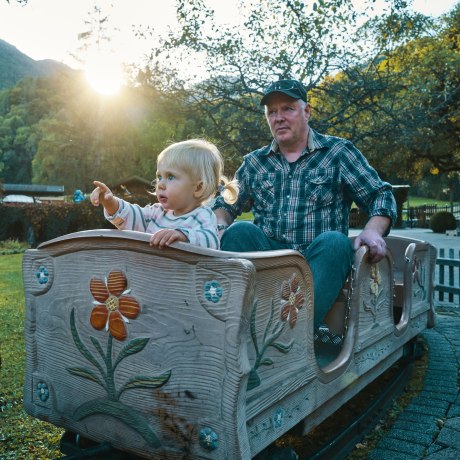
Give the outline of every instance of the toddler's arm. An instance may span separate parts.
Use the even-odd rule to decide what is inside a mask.
[[[96,187],[92,192],[90,196],[90,200],[94,206],[99,206],[100,203],[109,215],[115,214],[118,210],[119,206],[119,202],[114,196],[110,189],[103,183],[98,181],[92,181]]]

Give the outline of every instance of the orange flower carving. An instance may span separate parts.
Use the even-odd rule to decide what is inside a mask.
[[[106,281],[96,278],[92,278],[90,282],[90,290],[95,300],[93,303],[95,305],[91,313],[90,321],[92,326],[98,330],[104,329],[109,330],[111,335],[119,341],[123,341],[127,335],[125,323],[129,323],[129,319],[134,319],[140,314],[140,305],[134,297],[126,295],[131,291],[127,289],[127,280],[125,274],[120,271],[111,271]]]
[[[299,280],[295,272],[288,281],[283,281],[282,288],[281,296],[282,300],[285,300],[281,307],[281,321],[288,321],[291,328],[293,328],[297,321],[297,314],[299,309],[301,309],[304,303],[304,296],[300,289],[299,284]]]

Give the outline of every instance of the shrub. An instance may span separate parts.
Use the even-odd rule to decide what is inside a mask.
[[[455,230],[457,227],[455,216],[450,212],[446,211],[441,211],[434,214],[430,219],[430,228],[436,233],[444,233],[448,230]]]
[[[115,227],[104,218],[102,206],[94,207],[88,199],[80,203],[64,202],[58,202],[38,204],[34,203],[0,203],[0,241],[11,239],[26,241],[32,248],[42,242],[70,233],[85,230],[103,228],[114,229]],[[155,201],[155,197],[135,196],[130,196],[128,201],[144,206]]]
[[[29,245],[23,242],[21,242],[16,239],[7,239],[9,240],[1,241],[0,244],[0,255],[4,255],[22,253],[27,249],[29,248]]]
[[[99,228],[114,228],[111,224],[104,220],[101,207],[95,208],[88,202],[75,204],[61,202],[49,204],[0,204],[0,223],[0,241],[11,239],[25,241],[33,247],[42,242],[71,232]]]

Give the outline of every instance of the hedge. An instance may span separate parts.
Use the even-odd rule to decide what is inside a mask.
[[[42,242],[73,232],[101,228],[115,228],[104,219],[102,207],[94,207],[88,199],[79,203],[53,202],[48,204],[26,203],[0,203],[0,241],[14,239],[27,242],[32,248]],[[142,206],[148,203],[145,198],[134,199],[129,200]]]

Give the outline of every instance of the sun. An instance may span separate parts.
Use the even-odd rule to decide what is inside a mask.
[[[109,54],[97,53],[90,57],[86,62],[85,71],[86,78],[90,86],[96,91],[105,95],[111,95],[117,93],[120,89],[123,83],[122,63],[113,55]]]

